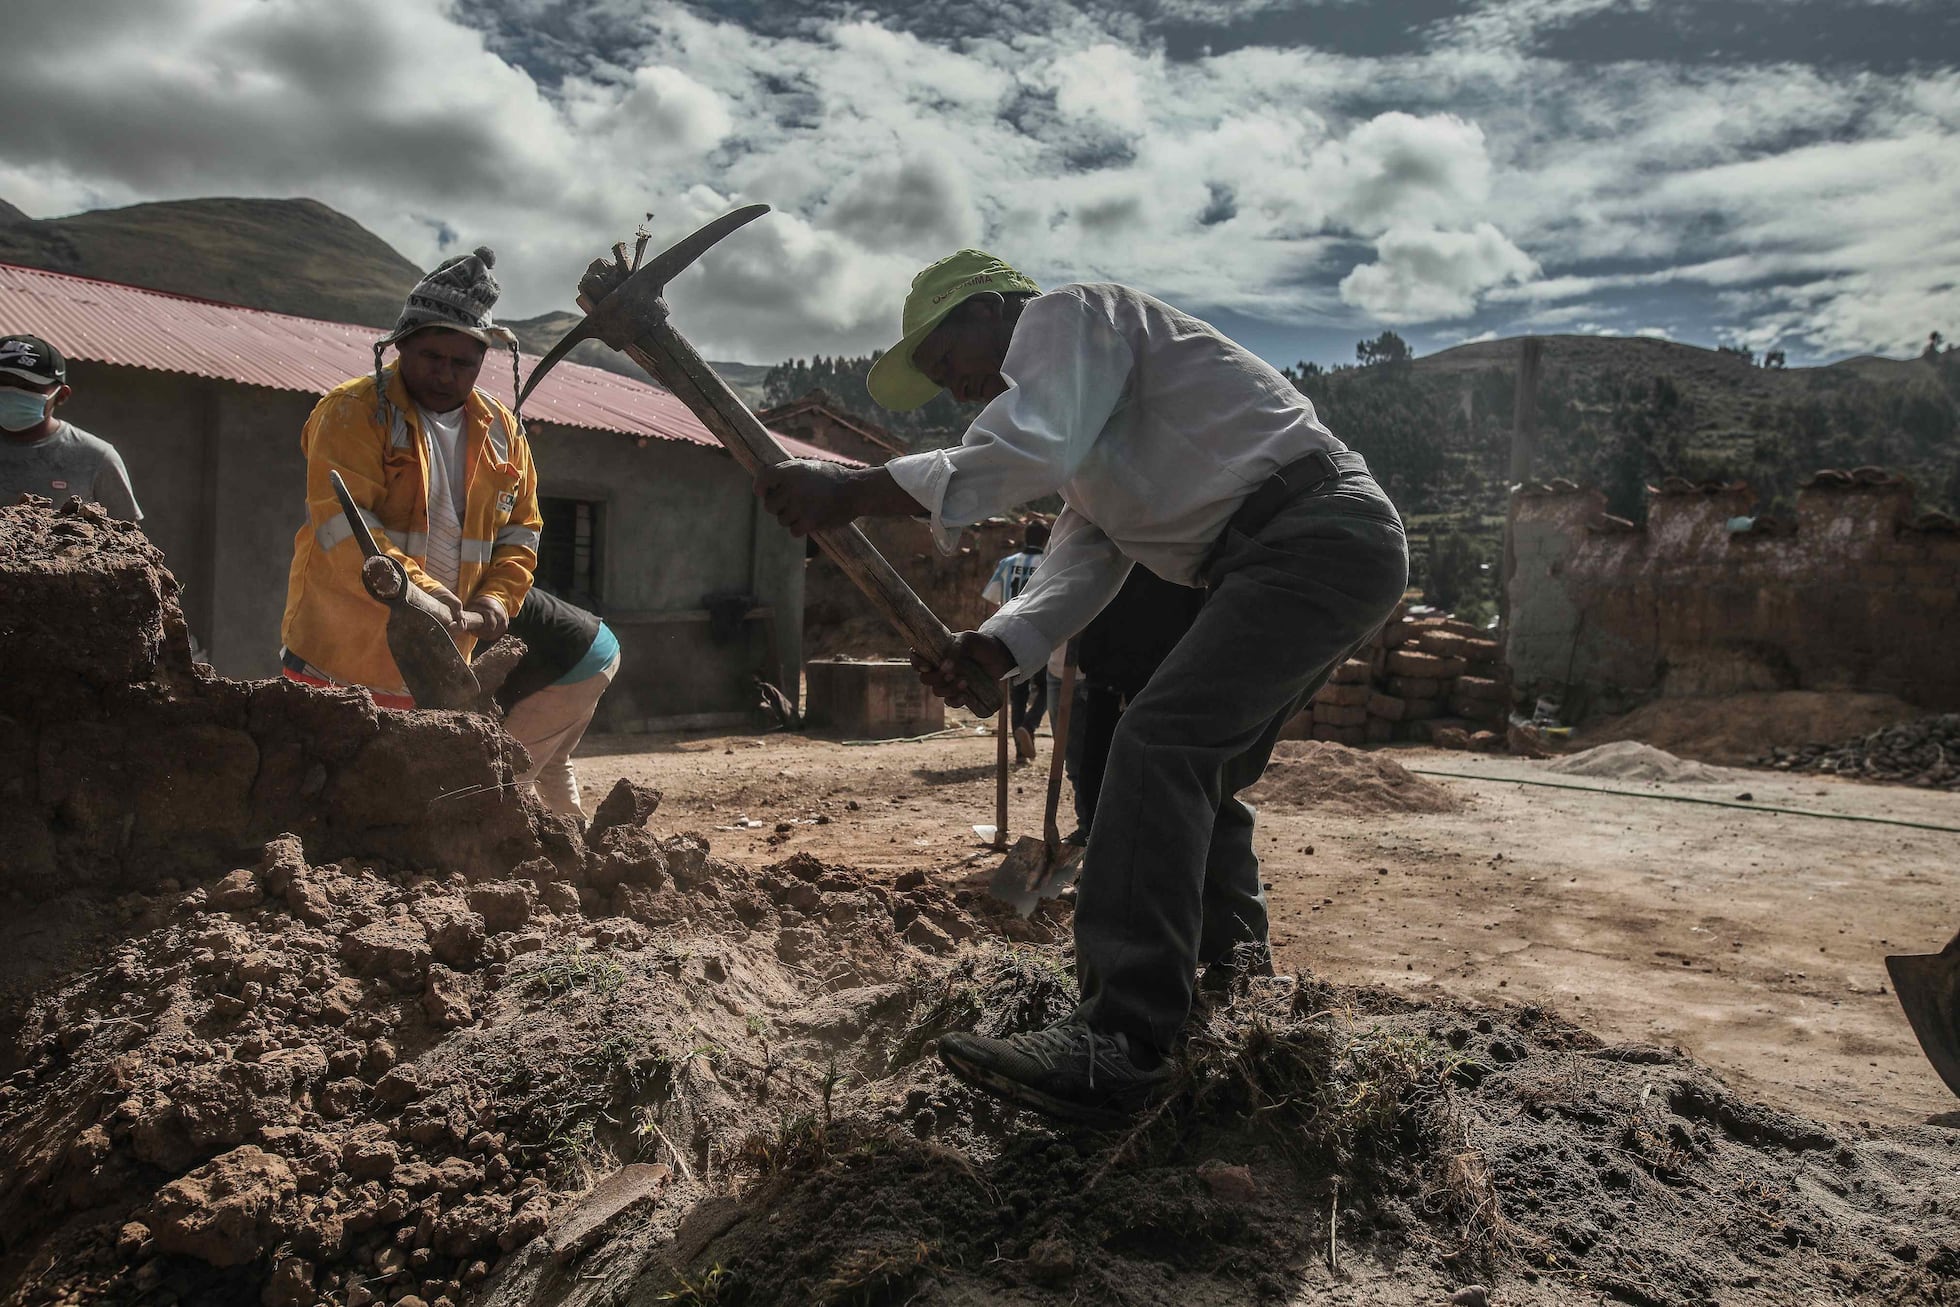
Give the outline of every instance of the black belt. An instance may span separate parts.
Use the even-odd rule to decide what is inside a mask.
[[[1359,453],[1345,450],[1337,453],[1317,451],[1279,469],[1247,497],[1228,522],[1227,532],[1235,530],[1248,536],[1256,536],[1285,506],[1298,497],[1314,493],[1347,472],[1367,473],[1367,464]]]
[[[1365,459],[1357,452],[1344,450],[1339,452],[1316,451],[1279,469],[1249,495],[1234,513],[1209,553],[1200,574],[1207,585],[1210,570],[1232,532],[1254,537],[1284,508],[1295,499],[1314,493],[1338,479],[1343,473],[1368,471]]]

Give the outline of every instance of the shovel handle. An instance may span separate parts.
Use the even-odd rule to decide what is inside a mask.
[[[1011,731],[1010,708],[1007,696],[1003,695],[997,719],[996,833],[993,848],[998,851],[1007,849],[1007,814],[1009,771],[1009,738]]]

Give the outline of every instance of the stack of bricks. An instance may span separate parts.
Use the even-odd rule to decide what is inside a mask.
[[[1414,617],[1398,614],[1357,655],[1338,666],[1289,733],[1354,746],[1409,740],[1460,748],[1493,749],[1502,748],[1513,695],[1510,673],[1501,661],[1501,645],[1473,625],[1445,617]]]

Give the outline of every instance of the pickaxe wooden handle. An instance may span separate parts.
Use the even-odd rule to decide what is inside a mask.
[[[597,337],[620,350],[681,399],[750,474],[790,460],[789,455],[734,392],[669,322],[662,292],[670,278],[726,233],[766,211],[766,206],[752,206],[717,219],[636,271],[619,256],[615,264],[597,261],[582,280],[578,301],[588,318],[554,349],[526,383],[525,392],[579,339]],[[918,654],[937,662],[950,656],[954,637],[855,525],[813,532],[816,542]],[[1002,703],[1000,684],[972,665],[966,679],[972,711],[990,717]]]

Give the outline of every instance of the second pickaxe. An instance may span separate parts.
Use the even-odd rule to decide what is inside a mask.
[[[790,456],[711,367],[673,327],[663,293],[671,280],[722,238],[769,210],[759,203],[723,214],[636,269],[626,261],[624,244],[615,246],[613,260],[595,260],[580,283],[578,302],[588,315],[548,352],[526,382],[519,403],[578,342],[594,338],[626,354],[685,403],[751,474],[789,460]],[[918,653],[936,662],[948,657],[953,635],[854,524],[813,533],[817,543]],[[974,713],[992,716],[1000,704],[999,686],[977,669],[968,678]]]

